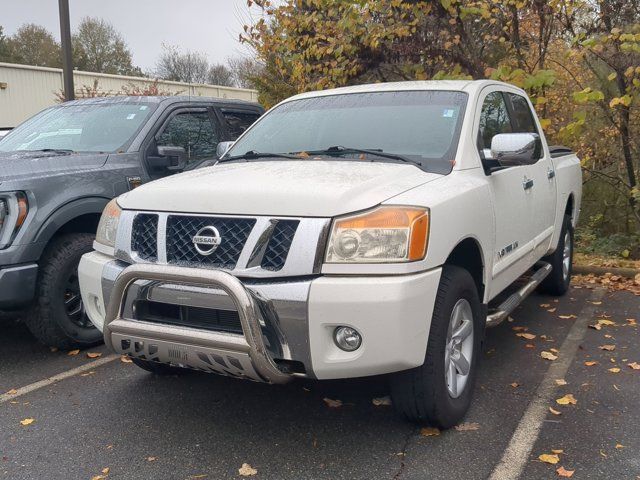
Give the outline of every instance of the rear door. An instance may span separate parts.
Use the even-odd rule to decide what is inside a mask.
[[[529,179],[532,184],[531,191],[528,200],[528,215],[530,219],[530,235],[534,242],[532,256],[534,261],[542,257],[549,248],[555,222],[556,192],[555,170],[548,149],[544,148],[542,157],[528,167]],[[508,91],[505,95],[510,110],[514,131],[519,132],[534,133],[544,138],[538,126],[535,119],[535,114],[528,100],[524,96]]]

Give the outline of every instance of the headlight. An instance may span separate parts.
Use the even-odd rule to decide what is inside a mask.
[[[28,213],[28,203],[26,195],[22,192],[11,192],[7,193],[0,193],[0,250],[9,246],[24,223]]]
[[[365,213],[334,219],[325,260],[329,263],[385,263],[414,261],[423,259],[426,253],[429,229],[429,209],[413,207],[383,206]]]
[[[116,199],[112,199],[106,206],[101,217],[96,234],[96,242],[113,248],[115,245],[119,220],[120,218],[121,210],[116,201]]]

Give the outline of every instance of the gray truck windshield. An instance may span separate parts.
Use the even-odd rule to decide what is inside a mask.
[[[45,110],[16,128],[0,142],[0,151],[67,150],[77,152],[116,152],[129,142],[152,112],[157,106],[151,103],[116,103],[63,105]]]
[[[232,157],[251,152],[289,153],[322,151],[335,146],[345,146],[344,155],[336,151],[328,155],[337,159],[362,159],[380,161],[395,161],[381,156],[349,153],[352,149],[364,149],[399,155],[416,162],[426,171],[445,174],[450,172],[456,152],[467,96],[464,92],[436,91],[393,91],[334,95],[295,100],[281,105],[270,111],[249,130],[232,148],[225,157]],[[247,160],[254,161],[262,159],[256,154]],[[315,154],[304,158],[316,158]]]

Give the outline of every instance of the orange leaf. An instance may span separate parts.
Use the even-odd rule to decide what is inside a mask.
[[[562,466],[560,466],[556,471],[558,475],[558,476],[568,478],[572,477],[575,471],[576,470],[568,470],[566,469]]]

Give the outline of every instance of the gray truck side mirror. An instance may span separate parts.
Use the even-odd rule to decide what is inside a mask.
[[[504,133],[493,136],[490,150],[491,160],[497,161],[501,167],[507,167],[533,164],[541,157],[542,149],[542,143],[539,135],[532,133]]]
[[[187,159],[186,151],[183,147],[177,146],[157,146],[158,156],[154,156],[148,157],[149,164],[153,167],[160,170],[164,169],[170,171],[181,171],[186,167]]]

